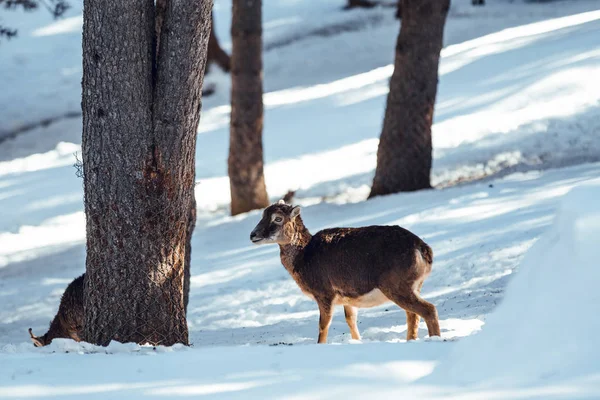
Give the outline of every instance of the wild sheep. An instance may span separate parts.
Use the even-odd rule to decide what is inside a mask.
[[[417,339],[419,319],[423,317],[426,322],[430,336],[441,336],[436,307],[419,296],[424,281],[431,272],[433,257],[432,249],[416,235],[398,226],[373,226],[358,228],[335,228],[322,230],[313,236],[304,225],[300,213],[300,207],[288,205],[281,201],[266,208],[260,221],[249,236],[254,244],[266,244],[275,243],[279,245],[281,262],[304,293],[316,301],[320,311],[318,343],[326,343],[334,305],[343,305],[346,319],[353,339],[360,339],[357,323],[357,308],[377,306],[391,300],[406,311],[408,331],[407,340]]]
[[[83,309],[83,294],[84,274],[72,281],[68,286],[62,296],[58,311],[51,323],[48,331],[45,335],[38,337],[33,334],[31,328],[29,328],[29,333],[33,342],[36,347],[40,347],[48,345],[56,338],[71,338],[79,342],[82,334],[84,316]]]

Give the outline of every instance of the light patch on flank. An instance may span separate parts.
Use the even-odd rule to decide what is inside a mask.
[[[356,307],[365,308],[374,307],[385,303],[391,301],[378,289],[373,289],[373,290],[358,298],[354,298],[339,296],[334,299],[334,304],[338,304],[349,305]]]

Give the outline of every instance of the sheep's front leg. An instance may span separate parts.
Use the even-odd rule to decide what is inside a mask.
[[[319,308],[320,314],[319,325],[319,329],[318,344],[327,344],[327,339],[329,327],[331,323],[333,314],[333,305],[331,301],[318,301]]]

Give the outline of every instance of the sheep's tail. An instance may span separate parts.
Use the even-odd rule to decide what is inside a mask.
[[[421,255],[426,262],[431,265],[433,262],[433,251],[430,246],[423,242],[422,243],[419,249]]]

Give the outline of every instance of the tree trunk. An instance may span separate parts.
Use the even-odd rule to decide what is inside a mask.
[[[214,17],[211,13],[212,26],[208,46],[208,54],[207,56],[208,60],[206,68],[208,73],[208,71],[211,63],[215,63],[225,72],[229,72],[231,68],[231,64],[230,57],[221,47],[218,40],[215,32]]]
[[[231,211],[233,215],[269,206],[263,172],[263,159],[262,136],[263,123],[262,78],[262,36],[261,1],[233,0],[232,23],[231,33],[232,41],[231,73],[232,77],[230,139],[228,166],[231,191]]]
[[[377,165],[372,187],[370,197],[392,193],[430,188],[430,174],[432,159],[431,127],[437,88],[439,57],[443,42],[443,33],[446,16],[450,5],[450,0],[426,0],[420,1],[402,0],[402,23],[396,47],[395,66],[391,80],[383,126],[377,154]]]
[[[154,60],[158,55],[160,44],[160,40],[162,28],[166,12],[167,6],[167,0],[155,0],[155,51]]]
[[[196,217],[197,213],[195,195],[195,191],[192,191],[191,205],[188,216],[188,224],[186,230],[186,245],[184,265],[184,282],[183,287],[184,303],[184,307],[186,315],[189,302],[189,298],[191,271],[191,253],[192,249],[191,242],[196,223]],[[158,57],[160,45],[160,39],[167,6],[167,0],[155,0],[155,13],[156,53],[155,57]],[[210,61],[210,43],[212,39],[214,27],[213,23],[212,10],[211,13],[211,28],[207,53],[206,67],[205,72],[208,71],[208,65]]]
[[[154,0],[119,1],[85,1],[83,39],[83,139],[82,143],[87,240],[86,274],[84,296],[85,323],[83,340],[105,346],[111,341],[163,344],[188,343],[184,293],[184,264],[189,251],[189,222],[194,200],[196,130],[199,122],[200,98],[210,27],[211,1],[170,0],[166,2],[159,42],[156,37]]]

